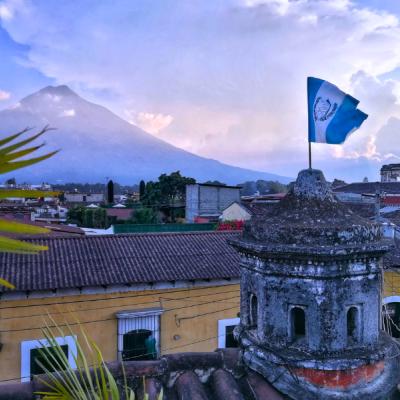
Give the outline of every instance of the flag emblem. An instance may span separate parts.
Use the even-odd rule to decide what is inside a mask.
[[[335,112],[337,108],[337,103],[333,103],[328,99],[322,100],[322,98],[318,97],[315,102],[314,105],[314,120],[317,121],[324,121],[332,117]]]
[[[336,86],[326,81],[317,78],[309,77],[307,81],[308,103],[309,142],[337,144],[342,144],[352,132],[359,128],[368,115],[357,108],[359,101],[353,97],[343,92]]]

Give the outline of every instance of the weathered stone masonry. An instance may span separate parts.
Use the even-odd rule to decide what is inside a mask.
[[[328,399],[387,399],[395,388],[400,376],[399,359],[400,350],[396,342],[381,330],[381,257],[390,247],[381,240],[379,226],[361,218],[336,201],[321,171],[305,170],[300,172],[297,180],[289,194],[275,207],[266,214],[256,216],[247,224],[242,238],[230,241],[241,255],[241,324],[235,332],[242,346],[244,364],[263,375],[278,389],[295,400]]]

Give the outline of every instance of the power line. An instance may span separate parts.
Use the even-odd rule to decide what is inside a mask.
[[[206,297],[214,296],[222,294],[235,293],[240,290],[233,290],[231,291],[225,291],[205,294],[189,296],[177,298],[175,299],[171,298],[167,298],[160,296],[156,299],[151,301],[139,303],[131,304],[121,304],[113,306],[100,307],[90,308],[71,310],[71,312],[80,312],[89,311],[102,310],[110,308],[124,307],[130,305],[134,307],[141,305],[153,304],[158,302],[162,303],[163,300],[170,301],[189,301],[193,298],[203,297],[208,296]],[[49,314],[38,313],[40,314],[33,314],[20,316],[6,317],[0,317],[0,322],[3,321],[13,319],[29,318],[34,317],[46,316]],[[63,314],[67,311],[61,311],[59,312],[51,312],[51,315]],[[54,303],[54,305],[62,305],[66,303]],[[134,296],[130,296],[128,297],[122,297],[122,299],[129,298]],[[98,301],[107,301],[108,299],[103,300]],[[152,296],[152,294],[148,294],[148,296]]]
[[[82,322],[72,323],[66,323],[59,325],[46,326],[50,328],[64,327],[68,326],[83,325],[94,323],[109,321],[114,321],[117,319],[116,318],[105,318]],[[46,327],[40,326],[42,327],[35,327],[15,329],[1,330],[0,329],[0,333],[21,332],[25,331],[40,330]],[[192,307],[200,305],[204,305],[213,303],[217,302],[216,300],[212,300],[212,301],[204,303],[195,304],[195,305],[179,307],[167,309],[164,311],[166,312]],[[223,310],[219,310],[197,315],[200,316],[217,313],[221,311],[228,310],[223,308]],[[228,308],[231,309],[236,309],[239,305],[239,301],[236,306]],[[220,301],[225,301],[225,299],[221,299]],[[232,299],[236,298],[236,296],[231,298]],[[191,318],[195,318],[195,316]]]
[[[62,302],[51,302],[38,304],[28,305],[24,305],[26,304],[12,306],[0,307],[0,310],[36,307],[49,306],[53,305],[74,304],[88,302],[106,301],[111,300],[124,298],[139,297],[145,297],[153,295],[162,294],[166,294],[182,292],[189,290],[191,291],[195,291],[208,289],[213,286],[206,286],[204,287],[184,288],[176,290],[170,291],[167,289],[161,289],[153,291],[149,290],[150,293],[114,296],[98,298],[94,299],[74,300]],[[233,291],[222,291],[218,294],[226,293],[235,292]],[[83,293],[79,296],[89,296],[93,294],[91,294]],[[13,301],[12,299],[8,301]]]
[[[0,321],[15,319],[27,318],[38,317],[45,317],[49,315],[54,316],[52,315],[65,314],[68,312],[73,313],[78,313],[90,311],[110,309],[111,308],[120,308],[123,312],[122,307],[129,306],[129,304],[125,304],[123,305],[119,305],[103,307],[99,307],[86,309],[81,309],[53,312],[27,315],[25,316],[18,316],[12,317],[0,318]],[[221,299],[215,299],[210,301],[172,308],[167,308],[162,311],[165,312],[204,305],[209,304],[216,302],[234,303],[227,300],[238,299],[239,301],[239,296],[230,297]],[[132,304],[132,306],[147,305],[157,303],[161,303],[162,298],[160,296],[159,299],[147,302]],[[205,294],[198,296],[192,296],[195,297],[202,297],[206,296],[208,297],[217,295],[218,293],[213,294]],[[182,299],[171,299],[170,301],[179,301]],[[188,296],[186,301],[191,301]],[[223,293],[230,293],[228,292],[220,292]],[[236,291],[232,291],[233,294]],[[37,329],[36,327],[31,329]],[[0,330],[0,332],[5,332],[3,331]]]

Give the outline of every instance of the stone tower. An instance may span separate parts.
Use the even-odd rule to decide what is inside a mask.
[[[241,257],[241,322],[236,331],[242,350],[244,363],[250,368],[260,373],[280,391],[295,400],[329,399],[388,399],[400,379],[399,356],[400,350],[395,341],[381,330],[381,293],[382,277],[381,258],[389,248],[381,239],[379,226],[357,216],[335,199],[321,171],[308,169],[300,172],[292,189],[282,201],[264,214],[256,216],[247,224],[242,238],[230,241]]]

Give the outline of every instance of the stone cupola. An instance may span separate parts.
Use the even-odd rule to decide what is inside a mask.
[[[265,377],[279,390],[294,400],[331,399],[387,399],[394,390],[400,377],[399,358],[400,350],[395,341],[381,330],[381,295],[382,277],[381,258],[390,247],[381,240],[380,227],[356,215],[336,200],[321,171],[309,169],[301,171],[287,196],[278,204],[263,214],[256,215],[246,226],[242,238],[230,241],[240,254],[241,264],[241,324],[235,331],[242,349],[244,363]]]

